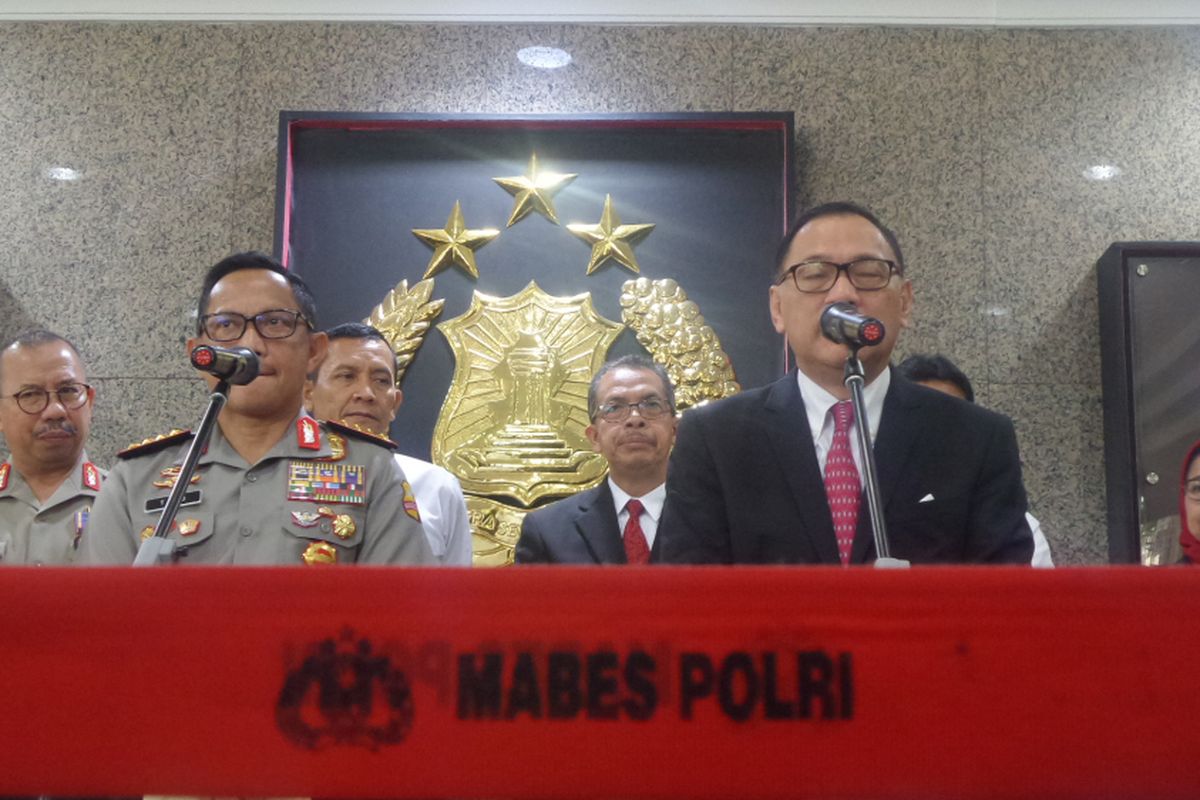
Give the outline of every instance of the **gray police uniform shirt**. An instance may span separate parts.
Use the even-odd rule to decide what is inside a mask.
[[[82,536],[89,522],[91,509],[100,489],[105,472],[88,460],[86,453],[82,453],[74,469],[45,503],[39,501],[24,478],[9,462],[0,463],[0,565],[26,564],[33,565],[66,565],[76,562]]]
[[[422,565],[435,563],[421,526],[415,500],[389,449],[368,435],[299,414],[278,444],[254,466],[247,463],[225,439],[218,424],[190,485],[168,536],[187,553],[178,559],[180,564],[279,565],[349,563]],[[83,564],[132,564],[142,539],[152,534],[192,438],[181,433],[124,450],[95,504],[81,550]]]

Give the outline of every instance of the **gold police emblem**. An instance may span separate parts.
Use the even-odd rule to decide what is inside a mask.
[[[338,560],[338,556],[336,548],[332,545],[326,542],[315,541],[310,543],[302,555],[302,561],[309,566],[336,564]]]

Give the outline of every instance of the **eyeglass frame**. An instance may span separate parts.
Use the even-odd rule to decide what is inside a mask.
[[[198,318],[198,333],[212,341],[225,343],[237,341],[244,336],[249,325],[253,323],[255,330],[261,338],[272,341],[277,341],[289,338],[297,331],[301,320],[311,331],[314,325],[303,312],[297,309],[280,308],[264,310],[252,316],[248,316],[237,312],[221,312],[203,315]],[[282,336],[270,336],[264,333],[259,326],[258,319],[264,315],[281,313],[281,312],[294,315],[292,330]],[[216,338],[207,331],[206,321],[217,316],[222,316],[242,319],[243,325],[238,334],[230,338]]]
[[[613,423],[623,423],[630,418],[636,408],[639,418],[648,421],[656,421],[675,412],[664,399],[653,395],[633,403],[614,402],[599,404],[590,418],[594,421],[598,419]],[[652,415],[645,415],[644,410],[647,403],[653,403],[659,406],[660,411]],[[619,418],[612,418],[606,415],[604,409],[607,407],[615,410],[624,409]]]
[[[1183,481],[1183,490],[1185,497],[1191,500],[1200,501],[1200,476]],[[1194,494],[1193,487],[1195,488]]]
[[[903,276],[903,269],[895,260],[873,257],[861,257],[845,263],[840,263],[818,259],[803,261],[788,267],[784,273],[775,281],[774,286],[782,285],[790,275],[796,290],[806,294],[822,294],[831,290],[836,284],[842,273],[856,290],[871,292],[886,289],[893,276],[898,275]],[[885,282],[877,287],[861,287],[856,284],[849,268],[858,263],[867,261],[879,262],[887,264],[889,268],[889,273]],[[836,268],[833,279],[828,286],[822,289],[802,289],[796,279],[796,273],[802,267],[813,264],[831,265]]]
[[[56,401],[66,410],[74,411],[84,407],[93,395],[94,389],[90,384],[79,382],[70,382],[52,390],[41,388],[28,388],[9,395],[0,395],[0,397],[13,400],[21,411],[31,416],[41,415],[50,405],[50,396],[53,394]],[[70,405],[62,399],[61,392],[65,389],[69,389],[82,386],[81,401],[76,405]],[[37,395],[41,397],[41,406],[32,411],[25,407],[20,399],[22,395],[26,396]]]

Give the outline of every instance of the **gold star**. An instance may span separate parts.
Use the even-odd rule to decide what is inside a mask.
[[[530,162],[528,175],[493,179],[497,183],[515,198],[514,207],[507,224],[509,228],[532,211],[537,211],[555,224],[559,224],[552,202],[552,196],[576,178],[577,174],[543,172],[539,170],[536,153],[532,153]]]
[[[591,274],[610,258],[636,273],[640,272],[633,246],[642,240],[656,226],[652,224],[638,224],[624,225],[612,207],[611,196],[607,194],[600,222],[595,225],[571,224],[567,226],[570,232],[592,245],[591,255],[586,274]]]
[[[428,278],[453,264],[460,266],[472,277],[478,278],[478,272],[475,260],[474,251],[500,234],[497,229],[467,229],[459,201],[456,201],[444,229],[413,229],[412,233],[435,250],[422,279]]]

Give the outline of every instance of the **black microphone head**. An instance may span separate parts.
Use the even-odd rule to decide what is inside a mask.
[[[831,303],[823,310],[819,321],[822,332],[828,339],[840,344],[845,344],[853,347],[872,346],[881,343],[885,336],[885,327],[878,319],[861,314],[853,304],[845,302]]]
[[[245,385],[257,378],[259,371],[259,362],[255,353],[246,347],[225,348],[199,344],[191,353],[190,359],[194,368],[211,374],[233,385]]]

